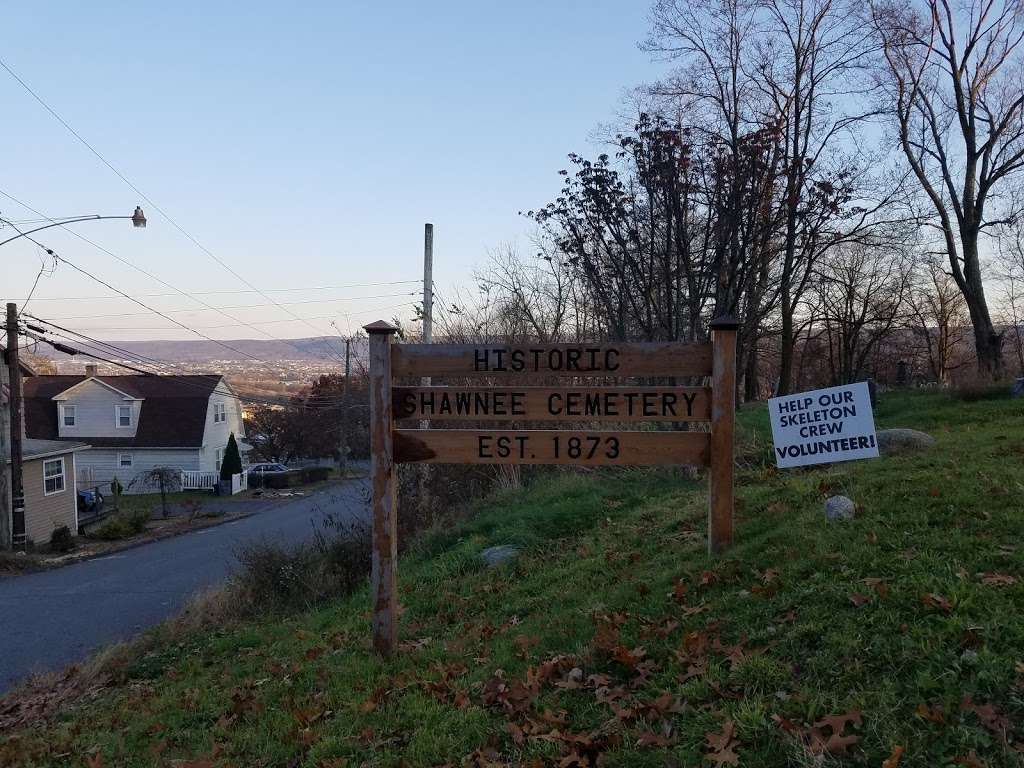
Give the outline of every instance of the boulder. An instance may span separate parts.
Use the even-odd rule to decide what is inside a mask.
[[[1013,397],[1024,397],[1024,377],[1017,379],[1014,384],[1011,393]]]
[[[904,428],[878,430],[876,436],[880,453],[889,455],[912,452],[922,450],[935,444],[934,438],[927,434],[916,430]]]
[[[825,502],[824,507],[825,515],[828,520],[840,520],[853,519],[855,515],[856,504],[846,496],[838,495],[828,498]]]
[[[493,568],[498,566],[515,558],[520,553],[517,548],[510,545],[498,545],[500,546],[489,547],[481,552],[480,556],[489,567]]]

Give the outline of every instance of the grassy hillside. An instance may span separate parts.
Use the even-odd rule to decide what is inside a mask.
[[[1024,734],[1024,401],[957,402],[942,394],[888,395],[875,416],[879,426],[909,426],[929,431],[939,443],[927,453],[800,471],[779,472],[769,462],[766,411],[757,407],[742,411],[746,448],[738,481],[737,546],[716,561],[704,555],[705,485],[664,471],[556,475],[528,489],[490,499],[469,522],[425,538],[401,565],[403,651],[387,663],[369,653],[367,592],[322,610],[160,642],[127,669],[125,681],[51,724],[0,737],[0,765],[122,766],[589,766],[811,765],[1018,766]],[[479,565],[478,551],[492,544],[518,544],[525,553],[511,565],[493,571]],[[828,523],[822,516],[822,499],[839,492],[858,502],[857,520]]]

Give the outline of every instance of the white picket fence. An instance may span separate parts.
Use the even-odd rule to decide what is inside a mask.
[[[182,490],[207,490],[212,489],[219,480],[219,473],[207,471],[181,470],[181,484]]]
[[[219,472],[181,470],[181,490],[210,490],[219,482],[220,478]],[[232,495],[239,493],[248,489],[248,482],[247,473],[244,472],[232,475],[231,490]]]

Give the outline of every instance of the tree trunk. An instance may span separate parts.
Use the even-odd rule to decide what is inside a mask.
[[[792,387],[792,372],[794,361],[793,314],[788,295],[788,286],[784,286],[781,307],[781,326],[779,379],[775,394],[777,396],[789,394]]]
[[[988,380],[995,381],[1001,378],[1004,374],[1002,349],[1003,335],[995,330],[987,304],[981,273],[977,242],[977,233],[964,232],[961,230],[964,268],[962,273],[963,281],[961,288],[971,318],[974,335],[976,356],[979,374]]]
[[[758,400],[760,395],[759,361],[757,354],[757,348],[755,343],[751,343],[748,348],[744,376],[744,401],[751,402]]]

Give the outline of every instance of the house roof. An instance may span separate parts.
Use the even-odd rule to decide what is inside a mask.
[[[107,388],[126,399],[131,400],[143,400],[144,398],[125,390],[134,389],[130,383],[122,384],[123,389],[112,384],[109,380],[117,377],[98,376],[92,375],[82,378],[82,380],[54,396],[54,400],[63,400],[70,399],[74,391],[88,382],[93,381]]]
[[[19,367],[21,370],[23,377],[32,377],[37,375],[34,369],[27,363],[19,357]],[[4,344],[0,343],[0,357],[5,365],[8,364],[7,350]]]
[[[222,380],[220,375],[133,376],[93,376],[103,384],[134,397],[144,399],[135,437],[86,437],[92,447],[183,448],[202,447],[209,399]],[[23,379],[27,438],[54,440],[59,436],[57,407],[52,398],[91,377],[76,375],[46,375]]]
[[[22,444],[22,453],[23,461],[29,461],[44,458],[49,456],[65,454],[89,448],[89,444],[65,440],[45,440],[26,438]],[[12,461],[8,459],[8,464]]]

